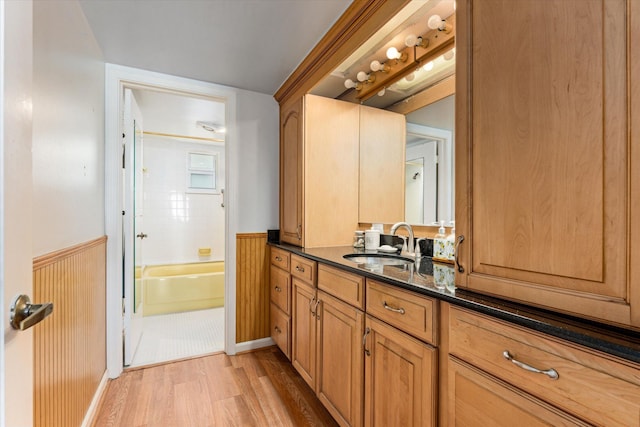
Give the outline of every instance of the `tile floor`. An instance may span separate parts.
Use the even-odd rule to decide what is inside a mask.
[[[197,311],[143,317],[143,333],[139,344],[130,367],[142,366],[221,351],[224,349],[224,307]]]

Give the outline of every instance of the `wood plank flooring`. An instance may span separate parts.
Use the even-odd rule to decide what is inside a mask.
[[[128,371],[109,383],[95,422],[93,426],[144,427],[273,426],[338,426],[283,354],[275,346],[265,349],[230,357],[223,353],[141,369]]]

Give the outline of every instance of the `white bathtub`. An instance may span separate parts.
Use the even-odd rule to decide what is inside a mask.
[[[142,268],[140,281],[142,300],[142,312],[144,316],[204,309],[224,306],[224,261],[198,263],[146,266]]]

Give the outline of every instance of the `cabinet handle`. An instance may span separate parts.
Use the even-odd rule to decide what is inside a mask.
[[[298,240],[301,240],[301,228],[302,228],[301,224],[298,224],[296,228],[296,232]]]
[[[275,259],[276,261],[281,262],[282,260],[283,259],[279,256],[276,256]]]
[[[465,236],[461,235],[456,239],[454,254],[455,264],[459,273],[464,273],[464,267],[460,265],[459,260],[459,248],[460,244],[464,241],[464,237]]]
[[[508,350],[503,351],[503,356],[506,360],[510,361],[517,366],[521,368],[530,372],[536,373],[540,373],[546,375],[553,380],[557,380],[559,378],[559,374],[555,369],[541,370],[519,361],[513,358],[510,354]]]
[[[320,315],[318,313],[318,307],[321,301],[320,299],[317,299],[315,304],[314,307],[313,313],[316,315],[316,319],[318,320],[320,319]]]
[[[296,265],[296,270],[302,273],[306,272],[305,271],[305,269],[304,268],[299,266],[300,265]]]
[[[280,334],[282,332],[280,328],[277,326],[275,326],[274,329],[276,332]]]
[[[282,290],[279,286],[275,286],[276,293],[277,292],[281,292]]]
[[[315,297],[313,297],[310,302],[309,305],[309,309],[313,316],[315,316],[316,313],[315,313],[313,308],[312,307],[315,301]]]
[[[403,315],[405,314],[405,310],[402,308],[395,308],[387,304],[386,301],[383,301],[383,307],[387,310]]]
[[[362,343],[364,351],[364,353],[368,356],[370,356],[370,351],[366,346],[366,341],[367,337],[371,331],[372,330],[368,327],[367,327],[364,334]]]

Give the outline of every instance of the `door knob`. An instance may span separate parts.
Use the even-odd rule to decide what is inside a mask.
[[[31,304],[30,298],[26,295],[19,295],[14,300],[10,308],[10,321],[12,328],[20,330],[25,330],[38,323],[51,314],[53,310],[53,303],[35,304]]]
[[[144,233],[140,232],[142,233],[140,233],[135,236],[141,239],[145,239],[144,238],[148,237],[148,235]]]

